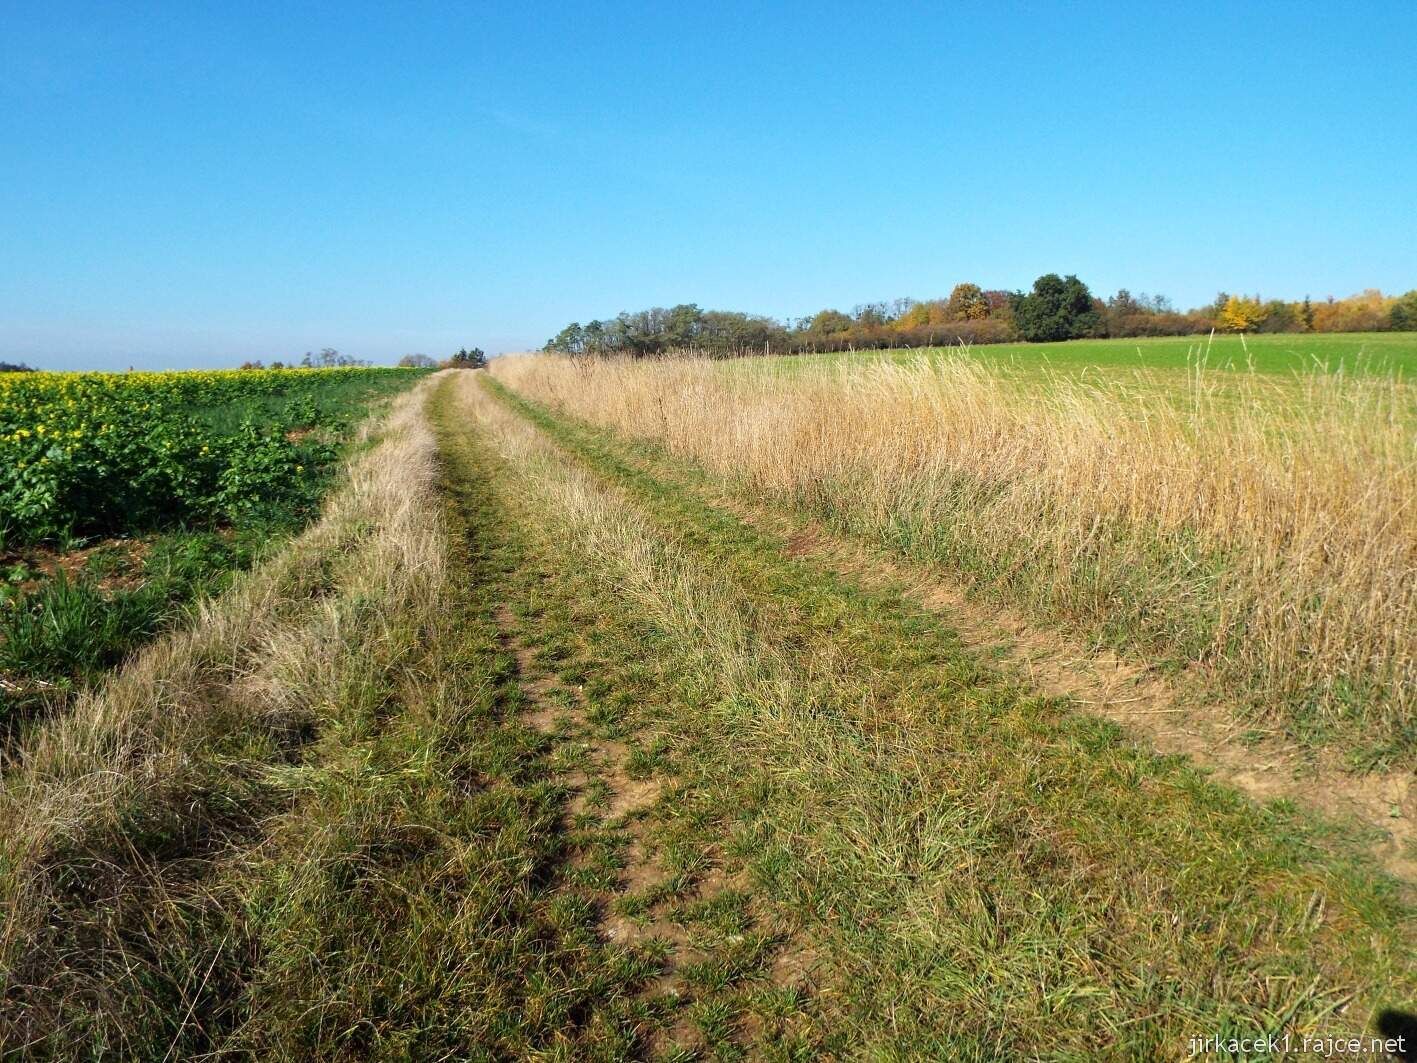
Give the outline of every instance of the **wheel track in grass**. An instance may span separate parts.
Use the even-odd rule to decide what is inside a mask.
[[[1354,836],[1374,836],[1367,848],[1388,873],[1417,884],[1417,777],[1406,771],[1348,772],[1334,751],[1306,749],[1278,732],[1246,724],[1240,710],[1174,684],[1156,672],[1032,622],[1012,608],[978,602],[931,570],[888,556],[885,551],[836,535],[818,522],[796,518],[774,507],[678,479],[700,497],[781,541],[784,554],[826,568],[846,580],[874,590],[898,593],[945,619],[973,651],[991,659],[1033,690],[1074,700],[1079,709],[1118,724],[1147,749],[1183,757],[1259,802],[1287,799],[1314,813],[1352,824]],[[653,460],[641,459],[636,466],[654,474]]]
[[[703,951],[694,949],[683,929],[661,913],[637,920],[615,910],[615,895],[655,890],[667,880],[666,870],[652,857],[642,814],[660,798],[664,783],[658,778],[634,779],[627,770],[628,748],[595,728],[588,719],[583,689],[557,682],[537,660],[537,652],[520,637],[512,610],[503,604],[495,611],[503,647],[515,659],[519,684],[525,698],[521,718],[530,727],[554,740],[568,762],[560,775],[569,792],[561,828],[569,832],[589,827],[625,837],[615,846],[621,861],[615,891],[602,891],[597,900],[602,910],[601,935],[606,944],[626,946],[661,943],[665,949],[659,974],[638,992],[650,1002],[665,1001],[676,1011],[690,990],[682,968],[705,958]],[[675,1050],[695,1052],[706,1047],[692,1023],[681,1016],[671,1027],[654,1029],[643,1034],[647,1054],[658,1059]],[[712,884],[699,883],[700,896],[713,894]]]
[[[685,912],[716,904],[746,880],[742,870],[718,852],[688,874],[665,865],[663,843],[656,837],[655,818],[674,815],[673,777],[654,766],[632,766],[641,744],[608,709],[599,691],[592,697],[580,673],[596,666],[595,656],[582,645],[567,645],[564,612],[569,591],[556,580],[557,566],[536,537],[523,535],[534,522],[517,504],[515,486],[485,447],[476,448],[484,466],[474,474],[468,440],[455,438],[450,410],[445,407],[442,422],[444,460],[453,478],[482,475],[507,538],[518,540],[521,571],[504,575],[492,614],[502,652],[510,659],[521,698],[516,712],[524,725],[545,738],[545,757],[565,794],[559,829],[566,836],[565,856],[548,887],[556,894],[586,898],[599,909],[600,943],[606,948],[659,956],[658,970],[648,980],[629,980],[620,988],[631,995],[637,1049],[648,1058],[763,1058],[762,1045],[783,1046],[784,1029],[748,1013],[716,1030],[705,1021],[704,1014],[738,1008],[732,986],[704,986],[695,972],[725,963],[723,942],[705,936]],[[779,948],[768,957],[758,980],[801,986],[802,961],[797,955]]]
[[[788,555],[803,557],[865,587],[896,590],[923,607],[942,616],[975,651],[992,657],[1034,690],[1075,700],[1079,709],[1118,724],[1147,749],[1183,757],[1257,801],[1289,800],[1312,812],[1352,824],[1355,837],[1374,836],[1367,848],[1389,874],[1417,884],[1417,777],[1405,771],[1351,772],[1342,767],[1341,757],[1328,750],[1307,750],[1275,731],[1247,725],[1236,708],[1207,700],[1202,693],[1184,692],[1153,671],[1034,624],[1011,609],[977,603],[926,569],[889,559],[884,553],[838,537],[813,523],[802,528],[794,519],[722,494],[717,501],[754,526],[782,536]]]
[[[1086,750],[1100,759],[1094,768],[1080,762],[1076,768],[1094,774],[1099,786],[1097,800],[1108,800],[1109,786],[1121,801],[1157,809],[1153,820],[1137,820],[1131,811],[1096,809],[1101,818],[1111,817],[1122,830],[1139,832],[1119,850],[1097,850],[1089,862],[1068,873],[1068,861],[1085,856],[1087,846],[1074,850],[1071,842],[1049,860],[1063,863],[1037,867],[1050,881],[1060,870],[1064,876],[1047,889],[1066,889],[1101,876],[1077,898],[1090,913],[1100,896],[1137,894],[1113,920],[1110,932],[1135,934],[1140,942],[1156,939],[1157,947],[1175,948],[1174,961],[1189,951],[1181,946],[1190,938],[1203,939],[1255,921],[1242,950],[1212,961],[1203,981],[1181,992],[1195,996],[1156,1007],[1126,1016],[1110,1034],[1125,1041],[1066,1042],[1076,1048],[1087,1042],[1093,1051],[1124,1044],[1157,1046],[1146,1030],[1160,1019],[1196,1010],[1197,1020],[1217,1007],[1238,1009],[1231,1016],[1259,1014],[1265,1010],[1250,997],[1249,980],[1259,975],[1249,964],[1275,961],[1248,958],[1247,948],[1261,955],[1288,956],[1284,964],[1298,963],[1308,987],[1277,1008],[1269,1021],[1317,1023],[1326,1015],[1335,1022],[1359,990],[1337,988],[1357,977],[1361,986],[1363,964],[1376,963],[1371,972],[1387,969],[1388,960],[1362,960],[1357,952],[1342,960],[1325,955],[1324,974],[1313,974],[1316,957],[1302,960],[1281,930],[1292,922],[1304,939],[1320,932],[1327,942],[1342,941],[1346,949],[1359,948],[1359,938],[1334,938],[1331,928],[1340,923],[1361,937],[1370,919],[1372,933],[1387,934],[1376,928],[1389,918],[1410,926],[1412,915],[1367,907],[1383,896],[1378,908],[1393,902],[1389,886],[1372,886],[1361,864],[1349,864],[1349,840],[1315,822],[1282,809],[1258,812],[1172,760],[1160,760],[1081,720],[1077,713],[1045,714],[1039,749],[1017,746],[1016,757],[1030,762],[1046,781],[1052,772],[1065,769],[1070,750]],[[772,534],[705,494],[700,496],[652,468],[637,467],[630,448],[603,433],[563,420],[504,391],[493,389],[506,408],[544,433],[566,462],[586,471],[611,494],[623,494],[630,508],[644,516],[662,539],[695,560],[702,572],[718,575],[724,583],[774,600],[783,595],[812,594],[800,621],[809,625],[799,634],[787,629],[772,637],[789,647],[809,643],[815,634],[854,630],[857,609],[888,626],[898,624],[904,647],[939,639],[948,655],[974,657],[977,646],[953,643],[951,637],[928,625],[921,626],[921,611],[938,615],[942,602],[920,602],[894,584],[862,587],[861,573],[851,571],[811,541]],[[981,683],[979,697],[1002,704],[1022,694],[995,670],[993,679],[987,678],[988,667],[959,658],[965,683]],[[881,745],[874,755],[885,766],[894,758],[915,756],[907,746],[894,746],[885,740],[899,727],[899,722],[880,716],[862,719],[865,735]],[[1158,898],[1151,915],[1165,914],[1168,902],[1180,905],[1170,914],[1169,931],[1142,930],[1131,923],[1149,907],[1126,910],[1154,892]],[[1092,976],[1105,979],[1120,976],[1115,1004],[1139,992],[1138,1003],[1147,997],[1146,980],[1134,985],[1133,976],[1105,963]],[[830,934],[803,947],[801,955],[823,957],[824,967],[841,966],[844,956],[834,952]],[[997,898],[986,905],[989,919],[999,925],[999,948],[1008,946],[1006,910]],[[998,1052],[1019,1042],[1007,1040],[1012,1031],[994,1029],[993,1040],[959,1041]],[[1040,811],[1053,806],[1066,811],[1073,799],[1064,789],[1056,805],[1050,805],[1050,789],[1040,780],[1037,801]],[[1232,857],[1235,861],[1229,885],[1203,886],[1208,877]],[[967,852],[959,874],[964,886],[987,868]],[[949,721],[918,719],[932,740],[949,738]],[[1113,825],[1096,827],[1085,819],[1069,822],[1079,841]],[[1202,863],[1193,867],[1169,852],[1184,837],[1183,851],[1195,850]],[[1129,844],[1148,857],[1107,868]],[[1159,963],[1159,970],[1171,970],[1166,953],[1141,954],[1130,962]],[[1385,985],[1393,978],[1407,985],[1413,974],[1400,965],[1379,980]],[[1169,977],[1194,979],[1197,967],[1184,960]],[[1107,777],[1118,772],[1133,777],[1136,782],[1120,789]],[[1106,990],[1081,983],[1068,991],[1106,995]],[[1348,1029],[1365,1026],[1362,1014],[1342,1019]],[[1376,984],[1365,987],[1365,1006],[1371,1006]],[[1067,1031],[1055,1021],[1050,1031],[1061,1039]],[[755,879],[758,895],[764,894],[764,883],[760,875]],[[927,743],[919,756],[936,756]],[[1114,1020],[1097,1017],[1098,1026],[1108,1026]],[[851,668],[850,654],[840,662],[842,668]],[[1260,847],[1254,855],[1245,853],[1245,846]],[[1013,796],[1002,790],[998,796],[1008,802]],[[880,667],[896,668],[892,657]],[[907,654],[898,667],[911,667]],[[973,977],[994,977],[987,972],[975,972]],[[784,611],[799,607],[785,600]],[[1323,988],[1330,980],[1336,983],[1331,991]],[[890,826],[885,821],[864,826]],[[914,1016],[928,1025],[930,1017]],[[988,740],[987,730],[975,739]],[[908,1035],[904,1028],[891,1034]]]

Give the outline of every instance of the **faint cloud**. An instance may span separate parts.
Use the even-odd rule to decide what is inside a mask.
[[[553,123],[521,112],[509,110],[498,106],[476,105],[473,109],[476,114],[506,130],[529,138],[543,140],[561,140],[564,135],[563,131]]]

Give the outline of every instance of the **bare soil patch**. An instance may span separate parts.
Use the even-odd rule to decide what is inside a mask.
[[[86,572],[91,558],[100,553],[117,553],[117,558],[96,581],[103,591],[132,589],[142,582],[143,561],[150,549],[155,536],[138,536],[126,538],[105,538],[75,549],[61,551],[52,547],[33,546],[0,553],[0,573],[22,564],[35,574],[12,585],[18,590],[25,592],[32,591],[61,571],[72,581]]]

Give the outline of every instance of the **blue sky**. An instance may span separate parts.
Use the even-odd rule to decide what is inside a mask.
[[[677,301],[786,317],[898,296],[937,297],[963,279],[993,287],[1027,287],[1040,272],[1076,272],[1102,295],[1124,286],[1194,306],[1223,288],[1291,298],[1417,287],[1417,4],[1389,3],[854,5],[806,4],[26,4],[5,0],[0,7],[0,357],[55,368],[185,367],[287,357],[326,346],[378,360],[475,344],[493,352],[537,346],[567,322]]]

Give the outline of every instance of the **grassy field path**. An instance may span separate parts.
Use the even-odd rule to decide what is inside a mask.
[[[552,1042],[573,1057],[617,1059],[643,1055],[689,1059],[703,1052],[737,1057],[740,1025],[751,1024],[758,1047],[777,1059],[815,1058],[823,1047],[806,998],[782,972],[795,970],[788,931],[752,905],[743,874],[726,869],[692,825],[667,835],[651,810],[675,805],[651,742],[635,726],[633,695],[610,680],[611,671],[626,664],[618,652],[629,649],[622,617],[582,575],[567,567],[557,532],[518,488],[518,468],[497,452],[469,414],[472,400],[486,411],[489,400],[467,373],[448,382],[432,403],[451,495],[467,526],[475,527],[516,563],[504,565],[496,587],[502,598],[492,607],[504,656],[511,661],[517,683],[516,717],[542,740],[540,764],[560,795],[558,859],[540,877],[551,907],[573,906],[596,925],[595,949],[608,957],[618,980],[602,987],[601,1013],[591,1022],[575,1016]]]
[[[20,1059],[725,1059],[1182,1059],[1204,1038],[1309,1037],[1408,1032],[1417,991],[1413,890],[1385,872],[1365,846],[1286,801],[1259,804],[1040,687],[951,627],[951,611],[833,559],[790,529],[753,519],[693,477],[612,436],[535,407],[477,372],[436,376],[394,404],[311,528],[203,607],[199,624],[162,636],[64,714],[27,732],[0,780],[0,1057]]]
[[[627,942],[660,958],[659,973],[625,988],[638,1011],[635,1050],[725,1057],[834,1054],[895,1058],[1184,1057],[1190,1037],[1288,1032],[1296,1036],[1372,1031],[1381,1014],[1417,999],[1411,896],[1336,832],[1282,801],[1259,806],[1169,757],[1138,750],[1114,727],[1035,691],[966,646],[944,617],[895,589],[846,578],[801,549],[652,469],[611,436],[561,419],[469,374],[443,384],[436,420],[450,467],[488,477],[489,528],[518,540],[524,557],[506,613],[524,626],[513,637],[531,712],[565,751],[569,825],[610,832],[597,903],[601,943]],[[547,713],[547,698],[562,698],[563,713]]]

